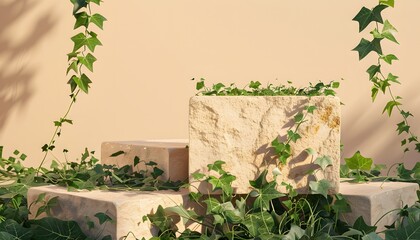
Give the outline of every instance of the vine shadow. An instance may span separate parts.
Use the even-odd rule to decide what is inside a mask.
[[[56,19],[47,11],[43,14],[39,14],[37,19],[33,21],[32,29],[27,28],[23,29],[16,27],[16,23],[31,13],[39,3],[38,1],[23,0],[6,2],[0,1],[0,133],[3,129],[11,113],[17,109],[22,109],[26,105],[33,95],[33,91],[31,84],[36,74],[36,70],[29,65],[26,65],[26,59],[29,54],[48,34],[55,26]],[[14,40],[14,32],[25,32],[25,38],[18,41]]]

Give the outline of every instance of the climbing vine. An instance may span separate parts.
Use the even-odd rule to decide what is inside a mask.
[[[399,111],[402,120],[397,125],[396,130],[399,136],[403,133],[407,134],[401,141],[401,145],[404,149],[404,153],[410,150],[410,146],[414,146],[415,150],[420,153],[420,143],[417,135],[412,132],[409,122],[409,118],[413,117],[412,113],[403,109],[403,106],[401,102],[402,97],[394,95],[392,87],[396,84],[401,84],[398,79],[399,77],[390,72],[386,74],[381,67],[385,64],[392,65],[393,61],[397,61],[398,57],[393,54],[385,54],[382,49],[381,42],[384,41],[388,41],[399,44],[395,36],[397,29],[391,24],[389,20],[383,20],[381,12],[389,7],[394,7],[394,0],[379,0],[378,5],[371,9],[363,7],[353,19],[359,23],[359,33],[366,29],[372,21],[376,27],[370,31],[372,38],[370,41],[362,38],[360,42],[353,50],[358,52],[360,61],[372,52],[377,53],[377,62],[369,67],[366,72],[369,74],[369,80],[372,84],[371,97],[374,102],[379,92],[390,97],[382,112],[387,113],[390,117],[395,109]]]
[[[101,4],[102,0],[69,0],[73,5],[73,15],[75,19],[74,30],[80,30],[80,32],[70,38],[74,45],[71,52],[67,54],[68,58],[68,66],[66,74],[71,75],[68,83],[70,86],[71,93],[70,95],[71,101],[64,115],[58,120],[54,121],[55,130],[49,142],[42,146],[42,150],[44,154],[43,158],[38,168],[38,174],[49,152],[55,148],[55,144],[56,138],[61,136],[61,133],[63,124],[72,124],[73,122],[68,116],[81,90],[87,94],[92,82],[85,71],[93,72],[93,66],[97,59],[93,54],[97,46],[101,46],[102,44],[98,37],[98,34],[92,30],[92,25],[96,25],[97,28],[103,30],[104,21],[106,21],[106,18],[100,14],[92,12],[92,3],[99,5]]]

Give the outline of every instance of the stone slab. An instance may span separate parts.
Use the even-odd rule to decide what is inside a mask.
[[[303,110],[305,106],[314,105],[318,108],[312,114],[308,114],[307,119],[299,128],[299,132],[302,137],[295,143],[291,143],[292,157],[288,164],[281,169],[282,174],[277,180],[288,182],[297,189],[299,193],[309,193],[308,182],[312,179],[307,176],[307,171],[314,168],[313,157],[308,155],[304,150],[311,147],[319,156],[328,155],[334,163],[322,173],[317,175],[318,179],[327,179],[332,185],[330,194],[338,192],[339,186],[340,138],[340,100],[336,97],[275,96],[271,97],[261,96],[197,96],[190,99],[189,120],[190,151],[189,160],[189,174],[197,172],[207,173],[207,165],[217,160],[226,161],[225,169],[238,178],[233,185],[236,193],[245,194],[249,192],[249,180],[255,179],[268,164],[270,169],[275,167],[273,159],[275,153],[269,145],[277,136],[283,142],[286,138],[287,131],[293,126],[293,116]],[[197,188],[202,192],[207,193],[210,187],[202,183],[194,183],[190,190]]]
[[[108,235],[117,240],[125,236],[131,231],[139,240],[144,236],[147,240],[157,233],[152,227],[149,221],[143,222],[142,217],[147,214],[154,213],[159,205],[166,207],[173,206],[181,204],[188,205],[188,192],[184,190],[179,192],[169,191],[139,192],[127,192],[121,191],[115,192],[95,190],[96,191],[68,192],[65,188],[56,186],[43,186],[39,187],[30,188],[28,192],[28,203],[30,204],[36,200],[39,194],[46,193],[46,200],[58,195],[58,205],[51,210],[52,216],[63,220],[76,220],[86,234],[94,239]],[[94,215],[99,212],[105,213],[113,219],[112,223],[108,222],[105,226],[101,226]],[[37,209],[41,206],[38,204],[33,204],[30,210],[30,219],[34,219]],[[89,231],[86,217],[95,222],[95,227]],[[136,239],[131,233],[126,240],[132,240]],[[184,228],[181,221],[178,227],[182,230]],[[45,213],[37,217],[46,217]]]
[[[358,217],[362,215],[367,225],[373,225],[386,213],[392,210],[401,208],[406,205],[411,206],[417,201],[417,195],[416,191],[420,188],[417,183],[394,182],[380,182],[356,183],[342,182],[340,186],[340,193],[347,199],[353,212],[344,214],[340,218],[348,223],[353,224]],[[385,225],[391,225],[397,218],[398,211],[394,211],[381,219],[377,224],[378,228],[377,231],[385,230]]]
[[[164,180],[170,179],[174,181],[180,180],[182,181],[188,179],[188,140],[184,139],[161,139],[157,140],[127,141],[106,142],[102,143],[101,150],[101,163],[110,165],[114,164],[118,166],[130,165],[133,166],[135,156],[138,156],[143,161],[147,162],[152,161],[157,163],[159,168],[165,171],[161,178]],[[136,166],[133,170],[137,170],[144,169],[146,166],[142,163]],[[114,153],[119,151],[124,151],[124,154],[114,157],[109,157]]]

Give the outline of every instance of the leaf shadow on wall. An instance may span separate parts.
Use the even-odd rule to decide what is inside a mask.
[[[53,19],[52,15],[47,12],[43,14],[38,14],[36,19],[33,19],[32,24],[24,28],[16,27],[16,23],[31,13],[39,2],[27,0],[20,0],[18,1],[0,2],[0,132],[2,131],[8,119],[12,113],[17,110],[22,110],[28,102],[32,96],[33,92],[31,84],[36,74],[36,69],[32,66],[36,66],[31,62],[30,53],[47,35],[54,28],[56,19]],[[25,37],[17,42],[13,33],[17,33],[21,34],[23,32]]]

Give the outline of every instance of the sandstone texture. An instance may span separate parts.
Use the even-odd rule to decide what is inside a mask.
[[[417,183],[391,182],[377,182],[361,183],[363,184],[343,182],[340,186],[340,192],[347,200],[351,206],[352,212],[343,214],[340,218],[348,223],[353,224],[358,217],[362,216],[365,222],[369,225],[373,225],[385,214],[392,210],[401,208],[406,205],[411,206],[417,201],[417,195],[416,191],[420,188]],[[385,225],[391,225],[398,217],[398,211],[393,211],[381,219],[377,224],[378,228],[376,232],[385,230]]]
[[[46,193],[46,200],[58,195],[58,205],[51,210],[52,216],[63,220],[73,220],[77,222],[85,233],[87,235],[93,239],[100,239],[104,236],[110,235],[114,239],[123,239],[132,240],[136,239],[133,234],[140,240],[144,236],[147,240],[158,233],[151,225],[150,221],[143,222],[142,217],[148,214],[155,212],[158,206],[167,207],[178,205],[188,205],[188,191],[182,191],[178,192],[170,191],[138,192],[126,192],[128,191],[115,192],[95,190],[96,191],[69,192],[64,188],[56,186],[43,186],[39,187],[30,188],[28,192],[28,203],[30,204],[36,201],[39,194]],[[105,213],[113,219],[113,222],[108,222],[104,225],[100,225],[95,215],[100,212]],[[31,214],[29,218],[34,219],[40,204],[33,204],[30,210]],[[89,230],[87,223],[88,218],[95,223],[95,227]],[[181,221],[177,225],[180,230],[185,229]],[[45,213],[37,217],[41,218],[46,216]],[[122,238],[132,232],[127,238]]]
[[[128,141],[112,142],[103,142],[101,148],[101,160],[103,164],[116,165],[120,167],[126,165],[134,166],[134,159],[137,155],[142,162],[132,169],[138,171],[147,167],[144,163],[152,161],[158,163],[157,167],[163,170],[162,180],[166,180],[170,179],[174,181],[180,180],[182,181],[188,179],[188,141],[181,139],[163,139],[159,140]],[[124,153],[115,157],[111,157],[112,154],[119,151],[123,151]]]
[[[293,117],[298,113],[304,110],[305,106],[311,105],[317,108],[313,114],[308,114],[305,122],[300,126],[298,133],[303,137],[295,143],[291,143],[292,156],[286,165],[281,168],[282,175],[277,177],[279,182],[283,181],[289,183],[297,189],[299,193],[309,193],[308,181],[315,180],[314,176],[308,176],[307,172],[315,168],[313,161],[317,157],[306,154],[305,149],[311,148],[315,151],[317,156],[329,156],[332,160],[333,164],[317,174],[317,179],[327,179],[332,185],[330,193],[338,192],[339,185],[340,139],[340,100],[336,97],[273,96],[197,96],[190,99],[189,122],[189,137],[190,141],[189,162],[189,174],[197,172],[207,173],[207,165],[217,160],[226,161],[225,170],[238,177],[233,186],[234,186],[236,193],[244,194],[249,192],[249,180],[254,180],[267,165],[271,169],[275,167],[274,152],[270,144],[276,137],[284,142],[288,130],[294,127]],[[191,190],[198,188],[200,192],[208,193],[209,186],[198,182],[193,184]]]

